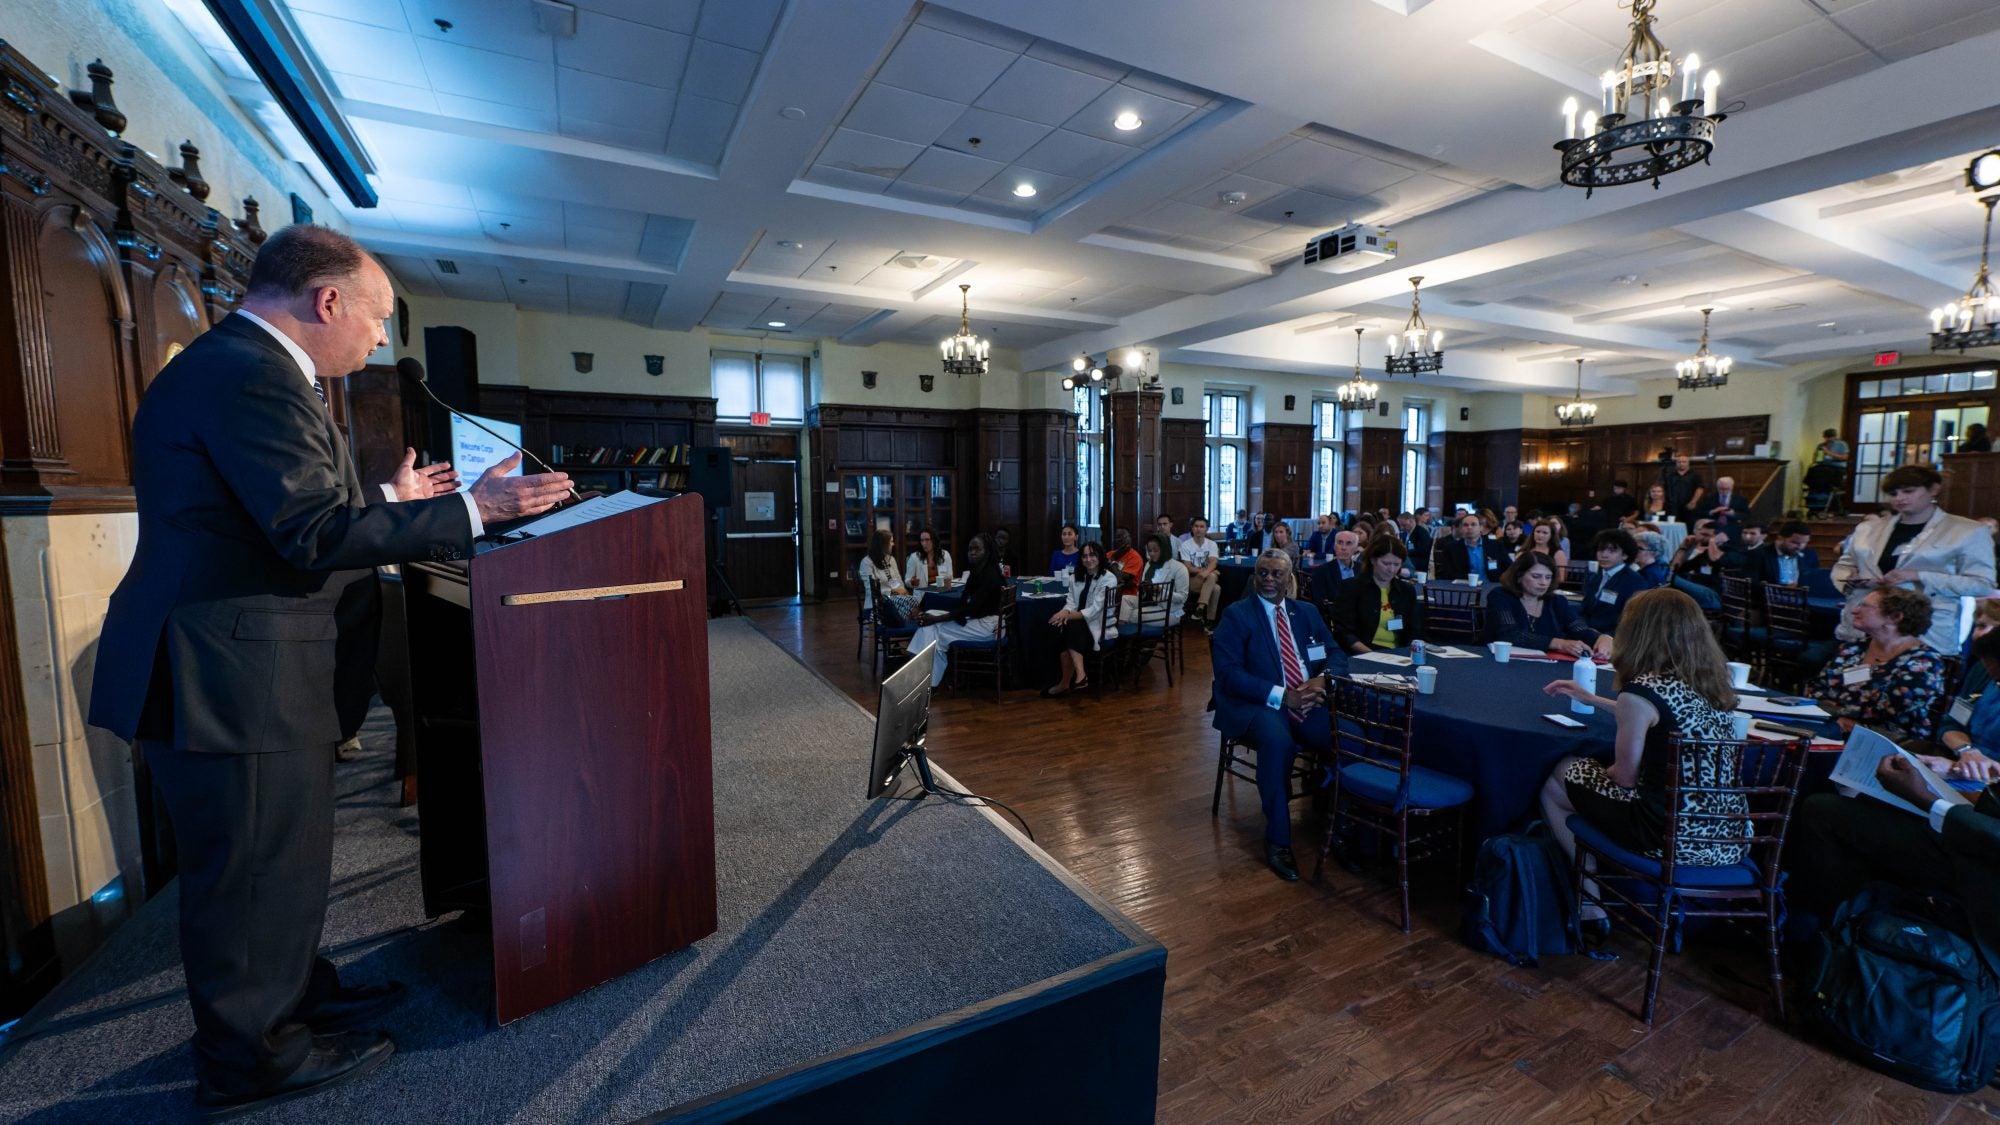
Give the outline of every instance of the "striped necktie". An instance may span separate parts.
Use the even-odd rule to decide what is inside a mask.
[[[321,401],[323,406],[327,405],[327,396],[325,388],[321,380],[316,377],[312,381],[312,385],[315,393]]]
[[[1284,604],[1280,602],[1274,614],[1285,683],[1287,690],[1298,688],[1304,681],[1305,675],[1293,638]],[[1289,708],[1287,712],[1294,720],[1303,721],[1303,712]]]

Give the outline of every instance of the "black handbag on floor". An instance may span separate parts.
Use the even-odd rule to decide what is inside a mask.
[[[1802,1008],[1807,1022],[1826,1042],[1871,1068],[1923,1089],[1954,1094],[1974,1092],[1992,1081],[2000,1064],[2000,984],[1971,933],[1964,911],[1955,901],[1923,895],[1887,884],[1873,884],[1843,904],[1819,939],[1817,967],[1806,979]]]
[[[1569,861],[1544,824],[1535,821],[1524,833],[1495,836],[1483,842],[1476,856],[1472,879],[1465,892],[1461,923],[1462,939],[1474,949],[1500,956],[1515,965],[1534,965],[1542,955],[1573,954],[1581,948],[1577,902]]]

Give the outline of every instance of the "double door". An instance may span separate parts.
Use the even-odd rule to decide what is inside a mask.
[[[1922,464],[1937,469],[1943,456],[1956,451],[1967,427],[1973,424],[1988,425],[1989,405],[1960,404],[1944,406],[1900,404],[1861,410],[1857,416],[1856,438],[1852,447],[1852,500],[1863,506],[1878,501],[1881,478],[1894,468],[1908,464]]]
[[[899,563],[917,546],[918,534],[928,527],[957,561],[963,558],[962,544],[956,540],[954,482],[953,473],[943,470],[870,473],[847,473],[842,476],[842,541],[846,564],[844,577],[852,578],[875,530],[888,530],[894,538],[894,553]]]

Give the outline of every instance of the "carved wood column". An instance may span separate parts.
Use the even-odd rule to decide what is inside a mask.
[[[1133,532],[1135,545],[1142,529],[1162,511],[1161,482],[1161,417],[1164,396],[1160,391],[1117,391],[1107,393],[1107,464],[1109,483],[1106,493],[1109,514],[1104,526],[1105,543],[1109,545],[1112,530],[1121,526]]]

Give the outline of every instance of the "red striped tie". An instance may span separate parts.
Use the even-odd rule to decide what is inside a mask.
[[[1285,607],[1281,602],[1275,613],[1281,659],[1286,689],[1297,689],[1305,680],[1304,671],[1293,640]],[[1304,712],[1288,708],[1288,713],[1296,720],[1303,720]]]

